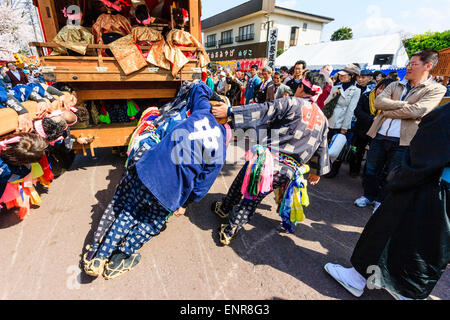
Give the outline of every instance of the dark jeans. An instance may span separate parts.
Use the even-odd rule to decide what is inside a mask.
[[[369,136],[356,133],[354,134],[351,145],[357,149],[352,153],[352,155],[350,161],[350,173],[353,174],[360,175],[362,161],[366,150],[366,146],[370,143],[371,139]]]
[[[371,201],[377,201],[382,202],[386,195],[386,191],[382,184],[383,171],[385,167],[388,173],[397,166],[400,165],[410,148],[406,146],[399,146],[399,138],[394,138],[377,135],[375,139],[372,140],[367,158],[365,174],[363,180],[364,196]]]

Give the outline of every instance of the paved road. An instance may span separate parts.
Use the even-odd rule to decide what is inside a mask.
[[[352,250],[371,213],[371,209],[358,209],[351,204],[361,191],[359,179],[348,178],[346,166],[335,180],[322,180],[317,187],[310,187],[311,206],[306,210],[307,220],[296,228],[295,234],[278,234],[275,229],[281,219],[274,213],[275,205],[272,196],[267,197],[242,235],[229,247],[220,246],[216,230],[222,221],[209,212],[210,203],[226,192],[238,170],[237,166],[227,165],[204,200],[190,207],[187,216],[169,220],[168,229],[141,248],[142,262],[131,272],[117,279],[109,281],[89,277],[80,272],[79,265],[84,246],[90,241],[105,207],[110,200],[123,171],[124,160],[102,149],[95,159],[78,157],[72,169],[54,182],[48,193],[42,195],[43,202],[40,208],[33,210],[27,219],[20,222],[14,213],[2,211],[0,215],[0,254],[0,299],[248,299],[354,299],[323,271],[323,267],[328,261],[348,265]],[[450,299],[450,272],[448,269],[432,294],[432,299]],[[360,299],[393,299],[381,290],[367,291]]]

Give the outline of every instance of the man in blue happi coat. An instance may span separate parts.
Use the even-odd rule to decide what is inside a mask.
[[[167,129],[157,144],[143,144],[129,161],[128,168],[119,185],[112,201],[108,206],[104,215],[113,217],[113,222],[102,219],[96,233],[104,235],[99,244],[94,241],[84,257],[84,268],[87,274],[93,276],[103,275],[105,279],[113,279],[134,268],[139,263],[141,255],[136,251],[152,238],[160,233],[171,214],[182,216],[190,202],[199,202],[208,192],[221,170],[225,161],[226,152],[225,148],[226,136],[225,128],[218,123],[211,113],[211,105],[209,101],[213,93],[204,83],[199,83],[192,87],[186,108],[189,116],[174,126],[165,125],[174,121],[170,117],[161,127]]]

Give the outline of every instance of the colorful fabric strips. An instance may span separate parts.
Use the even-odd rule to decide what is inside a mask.
[[[4,192],[0,199],[0,203],[5,203],[7,210],[15,207],[19,208],[18,217],[22,220],[27,216],[30,210],[30,205],[40,205],[42,201],[40,196],[34,187],[38,182],[45,186],[50,187],[50,183],[54,176],[50,169],[46,156],[44,156],[40,163],[31,163],[31,173],[24,178],[13,182],[8,183]]]
[[[272,191],[273,178],[274,162],[273,156],[269,149],[259,145],[255,145],[246,153],[245,158],[248,164],[241,190],[241,192],[246,199],[252,200],[256,199],[259,193],[266,193]]]
[[[127,103],[127,114],[131,121],[135,120],[137,114],[138,115],[140,111],[140,109],[137,105],[134,100],[128,100]]]
[[[294,233],[293,226],[296,226],[300,222],[304,221],[305,217],[303,207],[309,207],[309,198],[307,192],[307,181],[303,178],[303,174],[309,173],[310,169],[309,165],[300,165],[292,158],[286,155],[280,154],[278,160],[279,162],[294,168],[296,172],[294,177],[288,185],[284,194],[284,196],[279,209],[279,214],[282,219],[283,228],[289,232]]]

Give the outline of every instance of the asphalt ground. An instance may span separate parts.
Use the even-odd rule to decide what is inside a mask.
[[[307,220],[296,227],[294,235],[275,231],[281,220],[275,212],[276,206],[272,194],[266,198],[251,221],[229,247],[222,247],[219,242],[217,229],[223,221],[209,211],[211,203],[224,195],[241,166],[226,165],[208,194],[200,203],[191,205],[185,217],[170,218],[166,230],[151,240],[140,250],[143,259],[134,270],[114,280],[89,277],[80,270],[80,262],[85,247],[91,240],[102,214],[112,196],[123,172],[124,159],[112,154],[110,149],[96,150],[96,158],[78,156],[71,170],[53,182],[50,189],[42,194],[43,203],[39,208],[33,209],[25,221],[20,221],[14,211],[3,210],[0,214],[0,271],[0,299],[183,299],[202,300],[219,299],[244,300],[267,299],[309,300],[314,299],[351,300],[356,299],[329,276],[322,267],[328,262],[339,263],[347,266],[354,247],[372,212],[369,208],[360,209],[353,205],[353,200],[361,195],[361,180],[349,178],[347,165],[343,166],[339,175],[333,180],[322,179],[318,186],[309,187],[311,205],[306,210]],[[450,273],[448,268],[429,299],[450,299]],[[384,290],[366,290],[361,300],[393,300]]]

